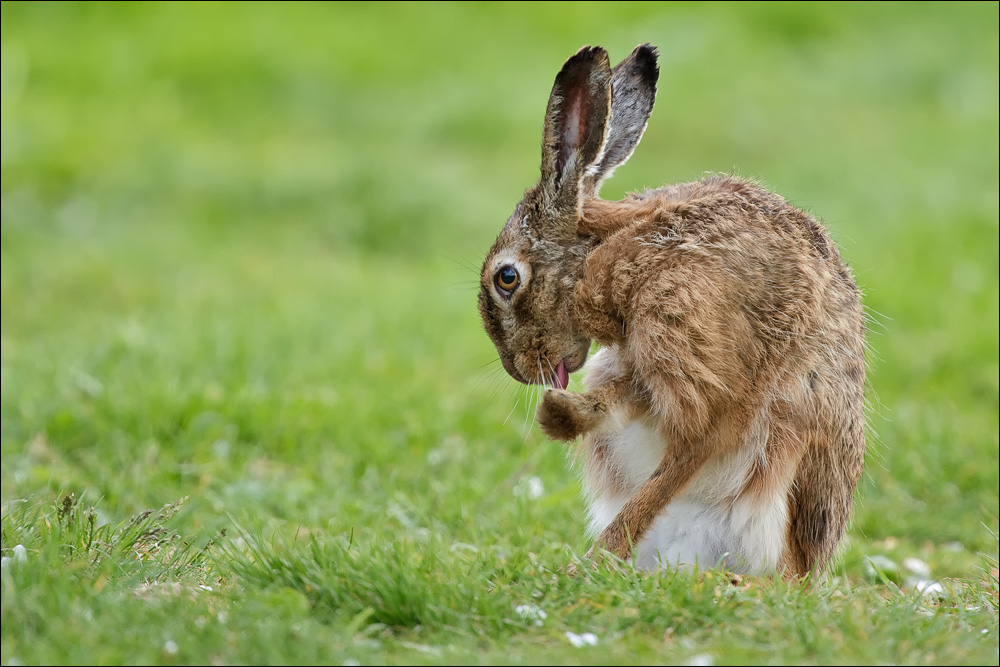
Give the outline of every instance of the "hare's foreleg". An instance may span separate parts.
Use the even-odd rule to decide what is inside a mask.
[[[623,376],[583,394],[560,389],[547,389],[535,417],[543,431],[551,440],[570,441],[599,427],[609,416],[616,407],[632,399],[633,391],[631,378]]]
[[[633,548],[643,538],[662,511],[691,481],[713,453],[711,447],[699,446],[704,443],[686,443],[682,447],[679,442],[669,445],[663,458],[656,469],[635,495],[628,500],[617,515],[599,536],[595,545],[587,555],[593,557],[597,549],[603,549],[622,559],[629,559]]]

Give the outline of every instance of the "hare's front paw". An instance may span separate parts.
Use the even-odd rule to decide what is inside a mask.
[[[543,432],[552,439],[564,441],[570,441],[589,430],[595,425],[597,416],[593,407],[587,399],[580,394],[560,389],[547,389],[536,414],[536,418]]]

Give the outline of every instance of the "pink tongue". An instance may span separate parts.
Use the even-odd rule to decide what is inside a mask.
[[[560,361],[555,370],[556,378],[556,386],[560,389],[565,389],[568,385],[568,373],[565,367],[564,361]]]

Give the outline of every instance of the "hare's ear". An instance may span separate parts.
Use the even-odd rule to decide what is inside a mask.
[[[586,195],[596,196],[603,181],[612,175],[613,171],[628,160],[643,135],[654,104],[659,72],[656,49],[648,43],[636,47],[632,54],[617,65],[612,72],[612,92],[611,115],[602,157],[596,167],[588,172],[584,184],[584,191]]]
[[[566,62],[557,76],[547,106],[543,138],[540,190],[547,206],[563,213],[579,212],[582,201],[582,185],[585,175],[600,161],[611,107],[611,69],[607,53],[602,47],[584,47]],[[572,234],[575,230],[547,230],[551,232],[567,231]]]

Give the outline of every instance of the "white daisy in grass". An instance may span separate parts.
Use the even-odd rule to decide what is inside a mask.
[[[529,476],[531,477],[521,478],[514,489],[515,496],[526,498],[530,500],[535,500],[541,498],[545,492],[544,484],[540,478],[536,476]]]
[[[515,613],[523,620],[531,623],[536,626],[542,626],[544,621],[547,617],[546,612],[537,606],[529,604],[520,605],[515,608]]]
[[[578,634],[568,631],[564,633],[564,634],[569,641],[574,647],[581,648],[587,646],[595,646],[598,642],[598,638],[595,634],[588,632]]]

